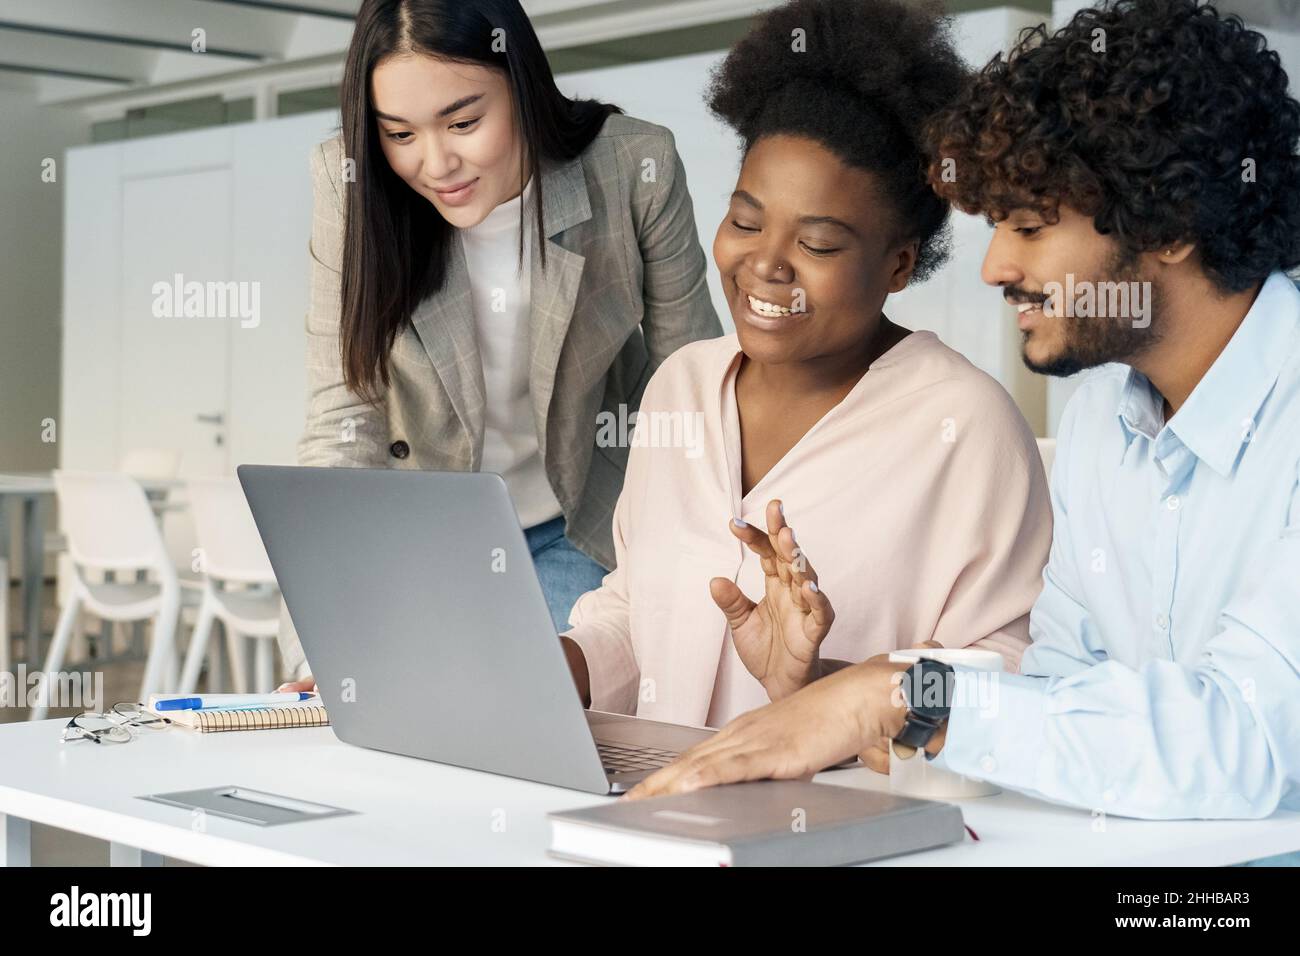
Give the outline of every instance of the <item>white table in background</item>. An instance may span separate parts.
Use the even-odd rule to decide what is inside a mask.
[[[142,733],[133,742],[121,745],[58,742],[65,720],[0,725],[0,857],[13,866],[30,863],[30,821],[109,840],[114,864],[157,863],[162,855],[207,865],[541,865],[558,863],[545,855],[550,836],[546,812],[597,804],[608,798],[357,748],[340,743],[328,728],[200,734],[178,729]],[[1281,812],[1263,821],[1135,821],[1051,805],[1011,793],[960,802],[966,821],[981,839],[888,861],[897,865],[1223,865],[1300,849],[1300,813]],[[137,799],[144,795],[222,785],[236,785],[355,811],[349,815],[263,828],[207,815],[195,830],[190,811]],[[821,775],[820,781],[885,790],[888,781],[864,768]]]

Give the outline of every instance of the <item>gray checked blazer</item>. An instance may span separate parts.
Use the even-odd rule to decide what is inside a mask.
[[[635,411],[649,377],[666,357],[685,343],[722,334],[706,283],[706,260],[698,238],[685,175],[669,129],[615,113],[582,155],[570,162],[545,164],[542,171],[546,256],[544,271],[536,243],[532,244],[529,384],[534,421],[547,477],[566,518],[568,539],[606,568],[613,567],[612,512],[623,483],[628,448],[596,446],[599,412]],[[395,341],[390,357],[391,386],[379,407],[366,404],[344,385],[340,352],[340,277],[343,232],[342,137],[337,135],[311,151],[315,211],[311,239],[311,299],[307,322],[308,411],[297,459],[302,465],[471,471],[481,467],[486,399],[466,266],[459,242],[453,244],[445,288],[421,302]],[[309,672],[297,635],[282,610],[280,642],[287,673],[298,678]]]

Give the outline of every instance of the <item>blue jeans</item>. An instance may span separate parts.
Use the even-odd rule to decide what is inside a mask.
[[[577,599],[583,594],[598,587],[608,571],[569,542],[565,535],[565,522],[562,516],[524,530],[525,536],[557,633],[567,630],[569,613]]]

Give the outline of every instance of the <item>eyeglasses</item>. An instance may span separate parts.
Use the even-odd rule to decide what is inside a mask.
[[[172,726],[172,721],[151,712],[140,702],[124,702],[113,705],[110,711],[102,713],[92,712],[74,716],[64,728],[61,740],[65,742],[88,739],[97,744],[106,743],[128,743],[135,737],[135,729],[164,730]]]

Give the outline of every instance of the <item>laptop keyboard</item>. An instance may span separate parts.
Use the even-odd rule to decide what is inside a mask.
[[[654,770],[667,765],[679,756],[677,752],[649,748],[597,743],[597,747],[604,769],[607,773],[632,772]]]

